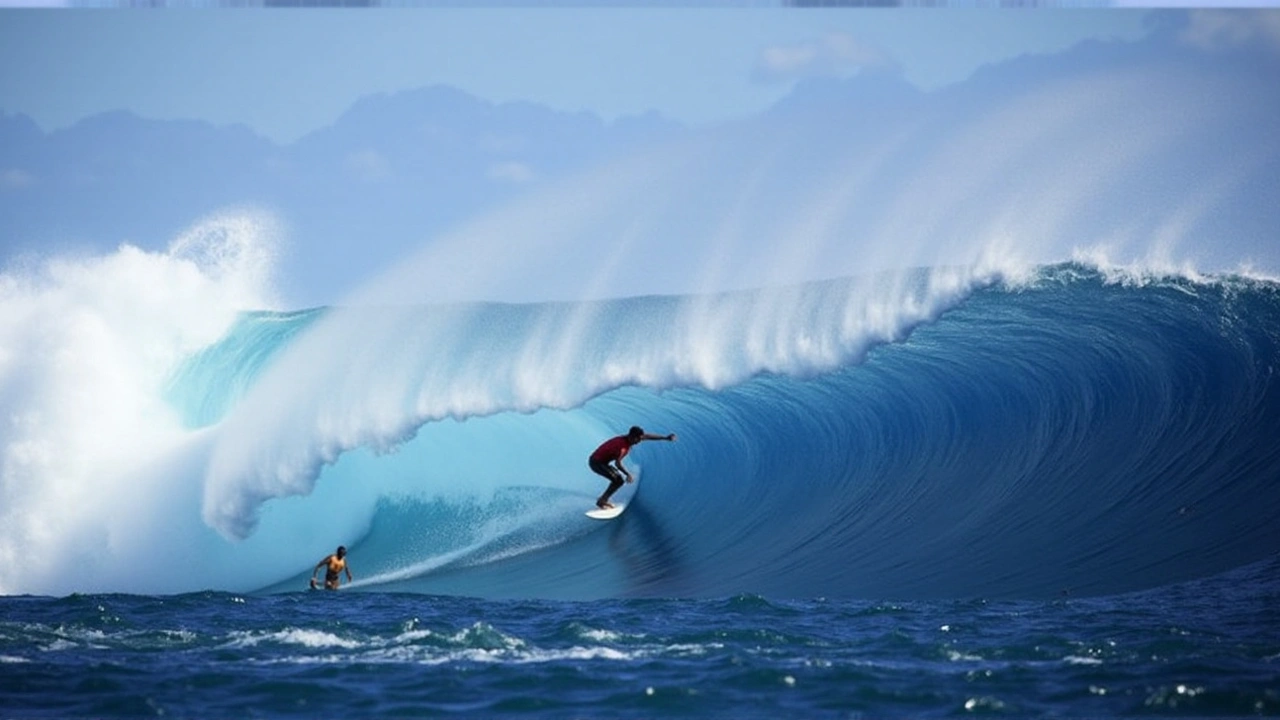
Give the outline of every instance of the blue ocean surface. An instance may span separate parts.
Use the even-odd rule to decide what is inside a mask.
[[[292,313],[246,312],[210,341],[193,345],[167,365],[153,403],[123,391],[113,397],[133,426],[95,425],[88,437],[148,443],[144,459],[111,446],[77,486],[81,465],[35,441],[58,404],[27,414],[9,457],[10,484],[0,602],[0,716],[15,717],[715,716],[719,717],[1280,715],[1280,442],[1280,286],[1263,277],[1136,271],[1065,262],[1015,274],[943,268],[732,293],[559,303],[331,307]],[[614,522],[583,517],[604,482],[586,468],[586,456],[601,441],[635,424],[679,440],[641,443],[627,459],[640,479],[619,494],[629,509]],[[346,544],[355,581],[336,592],[305,590],[316,560]]]
[[[5,717],[659,717],[1249,716],[1280,714],[1280,589],[1275,580],[1280,563],[1270,560],[1220,577],[1124,595],[1033,601],[965,599],[939,601],[781,600],[746,594],[716,599],[494,600],[397,592],[302,592],[246,595],[210,592],[163,596],[75,595],[63,598],[9,597],[0,600],[0,706]]]

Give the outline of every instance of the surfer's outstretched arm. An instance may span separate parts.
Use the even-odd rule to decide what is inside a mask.
[[[665,435],[659,435],[648,433],[644,433],[640,439],[643,440],[655,440],[676,441],[676,434],[672,433]]]
[[[665,435],[660,435],[649,433],[642,433],[639,435],[632,435],[635,445],[644,440],[654,440],[675,441],[676,435],[672,433]],[[632,483],[634,479],[630,472],[624,467],[621,456],[614,461],[615,466],[624,474],[627,483]]]

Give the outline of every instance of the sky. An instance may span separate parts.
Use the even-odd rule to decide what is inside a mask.
[[[60,10],[0,8],[0,111],[25,114],[49,132],[103,111],[128,110],[148,119],[198,119],[219,125],[242,124],[279,143],[288,143],[332,123],[361,96],[445,84],[493,102],[528,101],[567,111],[590,111],[607,120],[653,111],[692,125],[711,124],[756,113],[784,96],[800,78],[816,75],[848,76],[868,67],[897,67],[909,81],[927,90],[962,81],[980,66],[1024,54],[1057,52],[1088,38],[1136,39],[1144,35],[1148,11],[1133,9],[790,9],[753,7],[599,8],[490,8]]]

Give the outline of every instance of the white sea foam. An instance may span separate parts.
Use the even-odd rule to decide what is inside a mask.
[[[190,452],[197,435],[184,430],[163,398],[165,382],[179,360],[220,337],[242,309],[270,307],[273,302],[269,281],[274,226],[268,216],[249,214],[208,217],[175,240],[165,252],[147,252],[127,244],[102,257],[52,258],[0,274],[0,404],[6,411],[0,422],[0,562],[23,570],[0,577],[0,593],[63,593],[90,588],[140,589],[148,586],[143,576],[155,572],[156,548],[170,541],[165,531],[176,501],[198,480],[189,466],[156,470],[172,455]]]
[[[1071,655],[1063,658],[1063,662],[1073,665],[1101,665],[1105,662],[1097,657],[1080,656]]]
[[[341,637],[332,633],[306,628],[290,628],[271,632],[251,631],[237,631],[230,634],[230,647],[252,647],[267,643],[277,643],[294,645],[314,649],[336,648],[355,649],[363,647],[366,643]]]

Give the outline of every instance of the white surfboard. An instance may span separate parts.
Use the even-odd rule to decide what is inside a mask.
[[[586,516],[594,519],[603,520],[608,520],[618,517],[626,507],[626,503],[617,503],[611,508],[604,509],[594,508],[585,512]]]

